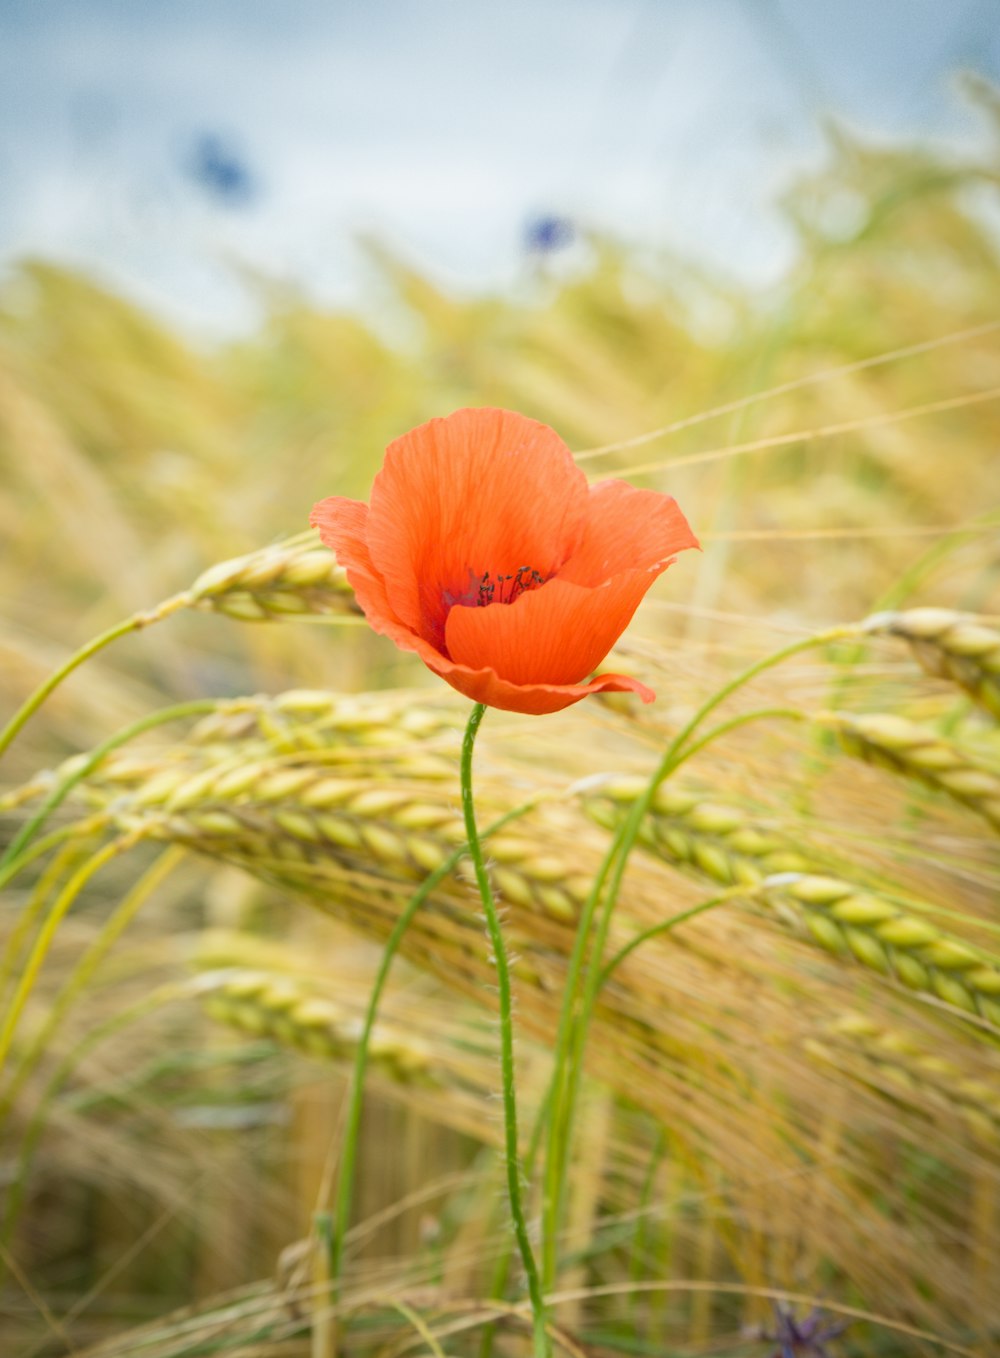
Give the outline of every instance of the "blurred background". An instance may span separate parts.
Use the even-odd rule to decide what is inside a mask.
[[[708,692],[780,644],[875,611],[921,604],[1000,615],[1000,25],[996,0],[712,0],[365,0],[0,0],[0,713],[3,719],[76,648],[123,617],[175,594],[216,563],[300,533],[315,499],[367,494],[390,438],[463,404],[509,406],[555,426],[593,477],[618,475],[674,493],[704,543],[658,581],[615,656],[661,694],[651,713],[587,703],[544,724],[491,712],[480,747],[487,802],[609,770],[641,773]],[[138,901],[132,856],[101,875],[61,925],[13,1046],[16,1100],[0,1083],[0,1188],[16,1187],[0,1220],[0,1351],[27,1358],[94,1344],[93,1354],[316,1356],[307,1322],[314,1213],[327,1201],[347,1069],[386,924],[424,865],[394,858],[394,802],[359,812],[327,843],[284,783],[253,822],[272,848],[330,875],[325,901],[260,862],[260,843],[220,846],[210,813]],[[771,913],[712,915],[690,949],[650,949],[601,1017],[574,1194],[579,1216],[564,1283],[599,1288],[659,1278],[679,1292],[571,1310],[567,1322],[591,1352],[768,1354],[769,1287],[835,1300],[995,1353],[1000,1210],[995,1012],[942,983],[930,998],[901,991],[879,946],[828,954],[786,901]],[[339,591],[293,556],[256,559],[192,608],[115,642],[58,689],[4,757],[0,827],[10,840],[62,761],[172,701],[234,700],[198,734],[156,732],[82,790],[53,863],[20,877],[3,898],[8,961],[83,856],[204,768],[334,761],[359,796],[379,776],[449,812],[461,704],[414,660],[368,632]],[[789,861],[911,900],[980,956],[995,948],[997,795],[979,768],[959,805],[851,762],[825,735],[761,726],[697,760],[700,785],[633,876],[625,922],[662,920],[665,901],[686,904]],[[464,883],[452,882],[394,989],[368,1110],[351,1285],[423,1296],[488,1296],[501,1190],[487,1100],[495,1085],[490,981]],[[950,684],[924,682],[907,652],[869,643],[799,663],[753,700],[915,717],[1000,774],[996,729]],[[604,851],[608,821],[577,807],[523,831],[545,871],[518,916],[526,1106],[540,1091],[573,905],[558,894]],[[840,1340],[843,1353],[934,1353],[875,1325]],[[404,1352],[399,1313],[389,1305],[348,1351]],[[204,1308],[197,1334],[177,1315],[151,1337],[129,1328],[191,1303]],[[995,696],[1000,650],[976,634],[983,692]],[[168,1006],[114,1026],[162,986],[180,987]],[[206,1016],[191,979],[224,965]],[[1000,986],[984,962],[982,995]]]
[[[3,0],[0,10],[0,254],[6,262],[31,253],[78,265],[169,319],[210,335],[248,328],[259,314],[246,275],[295,284],[314,300],[375,304],[379,293],[358,235],[374,235],[436,281],[465,294],[516,287],[538,255],[565,255],[567,267],[585,262],[580,235],[606,233],[634,249],[677,250],[734,281],[762,288],[779,282],[797,257],[797,242],[777,203],[799,174],[823,164],[833,120],[884,145],[928,138],[954,154],[970,155],[985,145],[990,131],[957,88],[962,69],[994,78],[1000,70],[1000,30],[993,1],[847,0],[834,8],[776,0],[550,0],[543,4],[382,0],[366,3],[265,0],[95,0],[83,7],[70,0]],[[845,235],[857,227],[861,205],[848,197],[831,207],[830,225]]]

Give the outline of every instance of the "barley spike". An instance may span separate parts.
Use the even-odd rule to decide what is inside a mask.
[[[975,615],[939,608],[919,608],[910,610],[877,614],[867,620],[866,630],[873,634],[898,636],[908,642],[917,660],[929,674],[950,680],[964,689],[983,707],[995,717],[1000,718],[1000,631],[986,624]]]

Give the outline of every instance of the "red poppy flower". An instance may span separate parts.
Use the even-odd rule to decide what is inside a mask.
[[[611,479],[590,487],[565,444],[550,428],[518,414],[498,409],[464,409],[416,428],[390,444],[373,486],[370,505],[336,496],[316,504],[309,519],[339,560],[371,625],[402,648],[416,652],[430,669],[471,699],[498,708],[533,714],[552,713],[598,691],[634,691],[648,703],[656,695],[631,677],[606,673],[584,682],[621,635],[651,583],[682,550],[699,545],[673,498]]]

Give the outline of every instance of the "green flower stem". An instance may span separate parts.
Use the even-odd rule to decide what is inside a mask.
[[[540,1279],[530,1241],[522,1202],[515,1085],[512,1009],[509,969],[505,946],[486,869],[475,816],[472,780],[472,762],[475,739],[486,710],[483,704],[475,703],[463,739],[461,762],[461,796],[468,846],[486,918],[496,971],[499,1001],[502,1095],[504,1111],[505,1161],[509,1200],[515,1235],[525,1271],[532,1310],[535,1358],[546,1358],[551,1351]]]
[[[192,597],[188,592],[166,600],[153,609],[136,613],[91,640],[75,653],[31,694],[14,715],[0,733],[0,756],[4,753],[24,725],[52,692],[77,668],[88,659],[118,638],[151,625],[190,605]]]
[[[526,1177],[530,1180],[534,1173],[535,1164],[541,1147],[544,1132],[547,1125],[552,1094],[552,1088],[550,1084],[537,1110],[528,1146],[523,1159],[523,1166]],[[508,1236],[496,1258],[491,1279],[489,1296],[492,1300],[502,1301],[507,1285],[512,1254],[515,1242],[512,1236]],[[479,1358],[490,1358],[496,1326],[492,1320],[484,1328],[479,1351]]]
[[[684,760],[719,735],[758,717],[759,713],[745,714],[719,725],[708,737],[684,749],[706,718],[730,696],[765,671],[805,651],[857,635],[857,627],[836,628],[794,642],[748,667],[713,693],[674,738],[641,796],[637,798],[613,839],[581,911],[577,935],[568,968],[556,1043],[551,1108],[543,1184],[543,1280],[546,1290],[554,1286],[557,1271],[558,1239],[567,1188],[572,1124],[582,1071],[582,1061],[587,1031],[601,981],[601,961],[624,872],[643,821],[659,786]],[[607,886],[603,910],[593,942],[582,996],[578,993],[582,966],[596,911],[606,882]],[[791,709],[780,709],[781,715],[791,714]]]
[[[457,866],[470,847],[467,841],[459,846],[424,880],[408,902],[393,928],[383,950],[380,966],[374,982],[355,1056],[347,1117],[340,1158],[336,1196],[329,1237],[329,1271],[331,1287],[335,1296],[341,1272],[344,1246],[350,1218],[366,1074],[371,1037],[381,999],[393,961],[404,935],[416,912],[432,892]],[[537,805],[540,797],[536,795],[499,817],[484,830],[481,838],[487,838]]]
[[[172,721],[192,716],[205,715],[218,709],[218,701],[211,699],[201,699],[171,706],[149,714],[116,733],[94,749],[74,771],[65,777],[49,794],[35,815],[25,824],[0,857],[0,887],[6,884],[28,859],[18,860],[18,856],[48,817],[65,799],[68,794],[100,764],[109,753],[148,730]]]

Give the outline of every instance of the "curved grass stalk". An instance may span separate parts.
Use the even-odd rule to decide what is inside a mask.
[[[900,423],[910,419],[992,401],[1000,399],[1000,386],[984,390],[857,418],[731,445],[724,445],[677,458],[630,466],[616,471],[620,477],[629,477],[652,472],[704,464],[819,439],[826,439],[843,434]]]
[[[0,1101],[0,1125],[5,1119],[19,1091],[45,1049],[47,1042],[74,1001],[89,982],[97,968],[148,899],[185,856],[183,848],[172,845],[161,854],[132,887],[103,926],[97,938],[80,960],[54,1002],[44,1022],[30,1044]]]
[[[602,988],[625,959],[652,938],[671,932],[679,925],[732,901],[756,894],[753,889],[741,884],[682,911],[639,933],[620,949],[603,967],[599,976],[599,988]]]
[[[32,891],[28,904],[21,912],[6,942],[0,962],[0,996],[5,991],[19,954],[44,905],[49,892],[77,858],[82,855],[85,839],[95,831],[106,827],[109,819],[103,812],[88,820],[64,827],[39,841],[18,860],[22,866],[40,857],[50,849],[62,843],[64,847],[42,874]],[[8,879],[0,873],[0,887]]]
[[[961,330],[946,336],[905,346],[830,369],[824,369],[736,399],[625,440],[581,450],[574,453],[575,460],[581,461],[647,444],[728,414],[735,414],[763,401],[838,377],[842,377],[995,332],[1000,326],[1000,322],[993,321]]]
[[[160,621],[191,604],[193,597],[190,592],[184,592],[166,600],[152,609],[138,612],[108,629],[87,643],[77,651],[29,696],[0,733],[0,757],[4,753],[25,724],[51,693],[75,670],[87,660],[119,638]]]
[[[106,844],[90,856],[83,865],[74,872],[54,902],[36,940],[0,1028],[0,1069],[6,1060],[18,1020],[37,978],[59,926],[86,883],[104,866],[115,857],[130,848],[141,838],[142,830],[128,833]]]
[[[113,735],[99,745],[51,791],[40,808],[18,833],[0,858],[0,886],[5,885],[25,863],[18,857],[48,817],[80,782],[98,767],[107,755],[139,735],[160,725],[190,716],[205,715],[216,710],[219,704],[213,699],[200,699],[170,706],[143,717]]]

